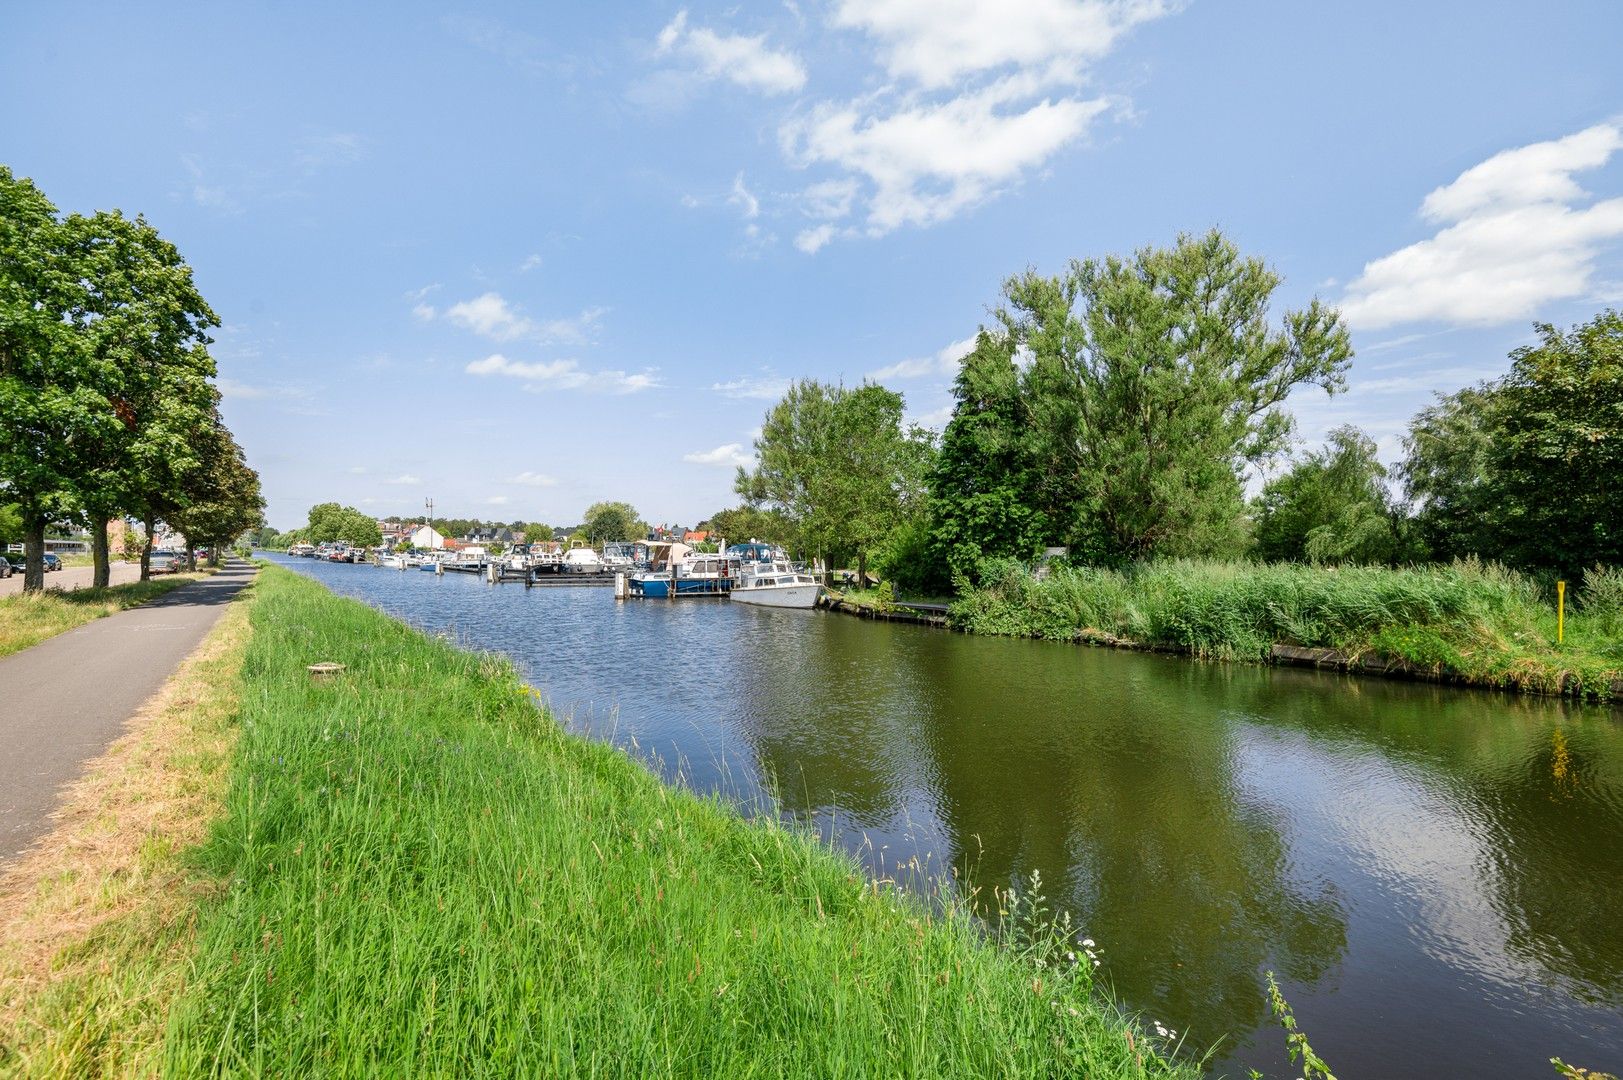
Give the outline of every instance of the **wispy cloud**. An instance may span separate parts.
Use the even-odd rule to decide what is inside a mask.
[[[414,315],[426,321],[441,316],[452,323],[477,334],[501,342],[523,339],[545,344],[584,345],[591,341],[607,308],[591,306],[573,317],[539,320],[529,317],[499,294],[493,291],[449,306],[441,313],[423,303],[413,308]]]
[[[549,487],[556,486],[558,480],[550,475],[527,470],[509,478],[509,483],[525,486],[538,487]]]
[[[411,486],[420,485],[422,482],[420,478],[412,474],[407,473],[393,478],[381,481],[381,483],[388,485],[403,486]]]
[[[1497,324],[1528,319],[1545,303],[1587,295],[1602,245],[1623,236],[1623,196],[1596,201],[1575,182],[1574,174],[1602,167],[1623,145],[1623,122],[1607,122],[1563,138],[1502,151],[1428,194],[1421,207],[1421,218],[1440,227],[1433,236],[1366,264],[1340,304],[1353,327],[1373,329],[1400,324],[1431,321],[1464,326]]]
[[[744,181],[744,175],[742,171],[735,176],[728,200],[729,204],[737,206],[746,219],[753,219],[759,216],[760,212],[759,200],[746,188]]]
[[[790,383],[788,379],[770,375],[764,377],[754,378],[743,377],[725,382],[712,383],[711,389],[727,397],[737,399],[750,399],[773,400],[781,398],[788,390]]]
[[[588,371],[582,368],[579,361],[571,358],[548,361],[515,361],[498,353],[469,363],[464,370],[469,374],[480,376],[502,376],[526,381],[525,391],[544,392],[552,390],[582,390],[621,394],[633,393],[659,386],[656,370],[651,368],[637,373],[615,370]]]
[[[695,451],[683,455],[683,460],[690,463],[727,468],[743,467],[748,468],[753,467],[755,460],[752,454],[747,453],[741,443],[728,443],[707,451]]]
[[[765,35],[749,36],[718,33],[707,28],[688,26],[688,12],[683,8],[661,31],[656,40],[656,55],[678,55],[693,64],[698,73],[708,79],[725,79],[745,88],[767,94],[786,94],[800,90],[807,80],[804,66],[793,53],[767,47]]]

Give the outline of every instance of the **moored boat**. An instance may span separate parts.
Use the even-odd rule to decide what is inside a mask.
[[[730,589],[730,600],[763,606],[809,609],[815,607],[822,588],[813,575],[799,571],[785,559],[744,564],[741,579]]]

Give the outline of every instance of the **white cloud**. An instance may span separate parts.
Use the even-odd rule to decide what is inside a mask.
[[[975,347],[976,337],[971,337],[950,343],[928,357],[906,359],[869,373],[866,378],[878,382],[894,379],[905,379],[939,375],[956,376],[961,362]]]
[[[913,80],[930,89],[950,86],[964,77],[1003,68],[1040,69],[1056,81],[1075,81],[1085,63],[1102,58],[1131,27],[1167,14],[1174,5],[1163,0],[1023,0],[1018,4],[993,0],[839,0],[832,20],[837,26],[864,30],[881,42],[885,66],[893,77]]]
[[[381,482],[388,485],[411,486],[418,485],[422,482],[420,478],[414,475],[408,473],[391,479],[384,480]]]
[[[914,103],[884,116],[867,115],[859,106],[822,104],[779,129],[785,153],[800,166],[830,165],[865,177],[872,185],[867,222],[869,235],[882,235],[904,225],[926,226],[944,221],[994,195],[1083,134],[1092,121],[1111,106],[1107,99],[1044,98],[1031,104],[1010,105],[1027,99],[1030,82],[1015,78],[938,103]]]
[[[768,48],[764,35],[752,36],[720,34],[706,28],[689,28],[685,8],[660,32],[656,40],[656,54],[677,54],[693,63],[699,72],[708,79],[725,78],[742,87],[768,94],[792,93],[801,89],[806,81],[805,68],[793,53]]]
[[[751,399],[776,400],[784,396],[790,385],[789,379],[772,376],[757,378],[742,377],[725,382],[712,383],[711,389],[727,397],[737,399]]]
[[[576,389],[621,394],[632,393],[658,386],[659,382],[652,368],[639,373],[630,373],[620,370],[586,371],[575,358],[550,361],[513,361],[500,354],[493,354],[485,359],[469,362],[465,368],[466,373],[482,376],[496,375],[527,380],[524,389],[535,393],[558,389]]]
[[[419,321],[428,322],[436,318],[438,313],[434,306],[424,303],[418,303],[412,309],[412,313]]]
[[[218,377],[214,383],[223,398],[242,400],[273,399],[306,399],[310,397],[310,391],[302,387],[287,385],[262,385],[250,384],[224,377]]]
[[[738,206],[746,219],[753,219],[759,216],[760,210],[759,200],[745,187],[743,172],[739,172],[735,177],[728,201],[730,205]]]
[[[728,443],[707,451],[697,451],[684,454],[683,461],[696,464],[732,468],[741,466],[747,468],[753,467],[755,461],[752,455],[746,452],[741,443]]]
[[[584,310],[574,317],[549,320],[534,320],[525,315],[496,292],[487,292],[477,297],[451,305],[442,313],[446,319],[479,335],[503,342],[522,338],[546,344],[582,345],[589,342],[607,308],[593,307]],[[435,317],[434,308],[421,304],[413,311],[419,318],[430,319]]]
[[[1593,202],[1572,175],[1604,165],[1623,145],[1623,123],[1608,122],[1563,138],[1500,152],[1429,194],[1421,206],[1421,217],[1442,227],[1435,235],[1366,264],[1341,301],[1342,311],[1355,328],[1372,329],[1423,320],[1460,325],[1486,325],[1529,319],[1545,303],[1586,295],[1602,243],[1623,237],[1623,196]]]
[[[540,267],[543,263],[542,255],[536,253],[532,253],[525,258],[519,267],[520,272],[528,272]]]
[[[795,245],[798,249],[807,254],[814,254],[832,240],[836,233],[835,227],[827,223],[818,226],[802,230],[796,235]]]
[[[508,504],[511,500],[509,496],[505,495],[494,495],[488,497],[484,500],[485,504],[498,506]]]
[[[353,466],[347,471],[353,475],[363,475],[368,473],[369,469],[365,466]]]
[[[826,220],[843,218],[849,214],[858,190],[857,181],[850,179],[820,181],[807,187],[801,193],[805,211],[811,217]]]
[[[549,475],[527,470],[510,478],[508,482],[514,484],[537,487],[551,487],[556,485],[558,481],[555,477]]]

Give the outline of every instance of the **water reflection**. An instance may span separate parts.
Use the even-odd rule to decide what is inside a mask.
[[[1106,972],[1124,1002],[1209,1044],[1225,1037],[1215,1066],[1237,1077],[1250,1065],[1287,1076],[1280,1035],[1266,1021],[1261,972],[1275,969],[1317,1047],[1343,1076],[1542,1075],[1552,1054],[1616,1070],[1623,1045],[1623,728],[1616,713],[1532,700],[1299,672],[1213,665],[1049,644],[982,639],[813,613],[764,611],[703,602],[615,604],[603,590],[532,590],[302,561],[298,568],[418,623],[509,654],[576,728],[653,752],[697,787],[750,799],[770,788],[780,804],[885,870],[915,857],[985,890],[1041,872],[1046,891],[1105,946]]]

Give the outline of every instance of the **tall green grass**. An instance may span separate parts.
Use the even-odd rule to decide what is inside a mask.
[[[1012,935],[1000,946],[950,897],[936,910],[867,879],[855,862],[773,822],[749,823],[725,806],[669,787],[617,750],[562,733],[503,661],[456,650],[283,570],[266,569],[252,614],[255,631],[244,666],[242,729],[225,817],[203,851],[207,867],[229,884],[202,912],[194,976],[171,1014],[165,1068],[174,1074],[604,1076],[1194,1076],[1193,1067],[1166,1064],[1150,1043],[1096,996],[1086,963],[1075,964],[1055,934]],[[330,659],[348,665],[343,675],[316,682],[305,665]]]
[[[1470,681],[1544,691],[1574,690],[1596,697],[1609,696],[1611,683],[1623,676],[1623,653],[1617,640],[1618,611],[1623,611],[1623,576],[1597,570],[1585,592],[1582,609],[1568,616],[1566,645],[1557,649],[1553,600],[1529,578],[1499,566],[1468,561],[1428,568],[1340,567],[1170,560],[1145,563],[1122,570],[1058,566],[1043,580],[1011,560],[984,565],[981,586],[966,591],[951,609],[955,625],[973,632],[1076,641],[1098,632],[1145,645],[1182,649],[1204,658],[1263,661],[1276,643],[1390,655]]]

